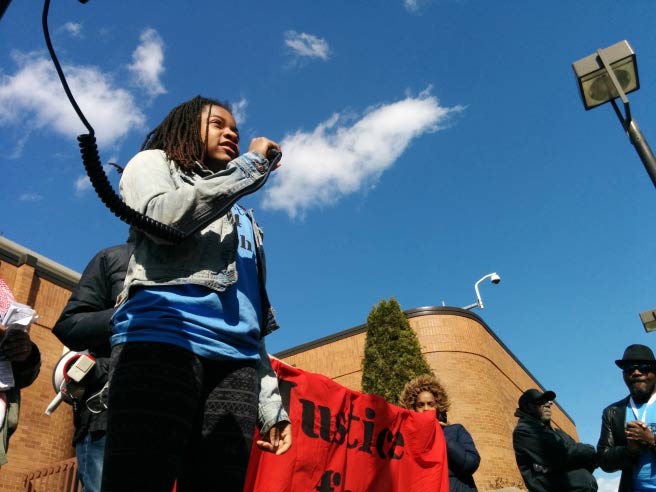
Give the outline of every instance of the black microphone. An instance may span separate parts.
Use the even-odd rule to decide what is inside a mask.
[[[278,150],[274,148],[272,148],[267,152],[267,156],[266,156],[270,163],[270,168],[274,168],[276,164],[280,161],[282,155],[281,151]]]

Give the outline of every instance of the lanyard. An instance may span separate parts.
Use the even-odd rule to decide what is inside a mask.
[[[641,418],[639,415],[638,410],[632,397],[630,399],[630,404],[635,417],[644,423],[646,423],[646,418],[648,407],[653,404],[656,399],[656,393],[651,395],[649,401],[645,404],[643,413]]]

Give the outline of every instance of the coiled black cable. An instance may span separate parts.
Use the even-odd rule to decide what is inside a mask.
[[[70,90],[52,45],[49,33],[47,20],[49,10],[50,0],[45,0],[42,18],[43,30],[47,47],[65,92],[71,104],[82,122],[89,132],[78,136],[78,142],[84,167],[94,189],[101,200],[109,209],[116,216],[128,224],[135,227],[143,232],[154,235],[160,238],[173,243],[179,243],[189,236],[166,224],[157,221],[131,208],[123,202],[113,189],[103,169],[96,143],[95,133],[77,104]]]
[[[45,0],[42,18],[43,30],[47,47],[64,90],[71,104],[82,122],[90,133],[77,136],[83,163],[88,176],[94,189],[101,200],[113,214],[123,221],[145,233],[156,236],[168,242],[178,244],[195,232],[198,228],[185,233],[169,225],[155,220],[131,208],[116,194],[103,169],[98,150],[94,130],[87,120],[73,97],[51,42],[47,22],[50,0]],[[269,168],[263,179],[252,186],[245,189],[237,196],[233,197],[235,201],[242,196],[253,192],[260,188],[265,183],[281,157],[281,153],[274,149],[270,149],[267,158],[269,162]],[[78,0],[83,4],[89,0]]]
[[[102,167],[94,134],[84,134],[77,137],[85,170],[97,194],[103,203],[120,219],[144,232],[153,234],[163,239],[177,244],[189,236],[166,224],[157,221],[127,206],[115,192]]]

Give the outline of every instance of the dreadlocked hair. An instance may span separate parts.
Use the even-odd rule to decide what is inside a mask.
[[[165,152],[168,158],[175,161],[183,170],[188,171],[192,169],[196,162],[204,163],[208,147],[203,142],[200,126],[202,110],[205,106],[209,106],[210,112],[212,106],[218,106],[232,112],[229,104],[198,95],[192,99],[179,105],[170,111],[161,123],[147,135],[142,145],[141,150],[159,149]],[[204,132],[206,136],[209,126],[209,118]]]
[[[403,406],[408,409],[414,410],[418,395],[425,391],[430,392],[434,397],[436,401],[436,410],[438,415],[445,414],[450,409],[450,404],[447,392],[439,381],[432,375],[427,374],[416,377],[406,384],[401,394],[400,399]]]

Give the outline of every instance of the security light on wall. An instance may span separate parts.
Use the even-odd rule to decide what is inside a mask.
[[[483,310],[484,306],[479,290],[479,284],[488,279],[495,285],[500,283],[501,279],[499,275],[495,272],[486,275],[479,279],[475,284],[475,290],[477,299],[476,302],[462,308],[463,309],[470,310],[477,307]]]

